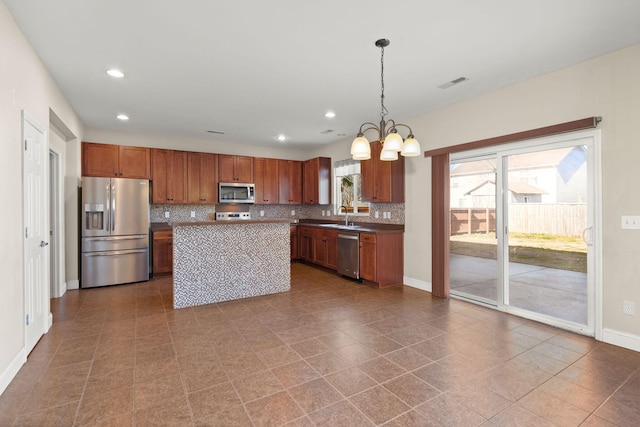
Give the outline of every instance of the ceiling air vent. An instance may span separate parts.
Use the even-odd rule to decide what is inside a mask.
[[[330,129],[326,129],[328,130],[321,131],[320,134],[324,135],[334,132],[334,130]]]
[[[207,130],[207,133],[218,134],[225,134],[225,132],[212,130]]]
[[[442,89],[446,89],[450,87],[468,80],[470,79],[466,77],[460,77],[453,80],[440,85],[438,87]]]

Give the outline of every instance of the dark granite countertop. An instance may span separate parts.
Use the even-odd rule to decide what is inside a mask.
[[[318,227],[319,228],[329,228],[344,231],[366,232],[380,234],[385,234],[404,233],[404,225],[398,224],[361,223],[356,223],[352,225],[346,225],[342,222],[338,222],[340,223],[311,219],[301,219],[298,225]]]

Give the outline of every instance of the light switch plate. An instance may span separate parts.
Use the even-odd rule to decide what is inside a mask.
[[[260,217],[263,217],[264,215],[264,210],[260,210],[259,213]]]
[[[621,219],[621,225],[622,229],[640,229],[640,216],[622,216]]]
[[[379,218],[379,211],[375,211],[374,216],[375,218]]]
[[[164,214],[165,218],[169,218],[170,217],[170,213],[167,211],[166,210]]]
[[[196,214],[195,211],[191,211],[190,216],[191,218],[195,218]]]

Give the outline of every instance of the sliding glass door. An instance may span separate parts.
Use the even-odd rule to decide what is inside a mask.
[[[452,295],[494,306],[506,311],[576,330],[593,332],[595,310],[594,269],[595,178],[594,135],[583,133],[496,147],[492,150],[462,153],[452,157],[450,182],[451,218],[450,290]]]
[[[450,291],[480,302],[496,305],[498,300],[498,251],[496,235],[496,203],[498,199],[496,195],[496,155],[489,155],[454,161],[450,163],[451,176],[450,181],[450,216],[451,226],[450,249]]]

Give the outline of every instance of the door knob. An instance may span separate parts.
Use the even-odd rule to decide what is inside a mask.
[[[44,247],[48,245],[48,242],[42,241],[41,241],[39,245],[40,247]]]

